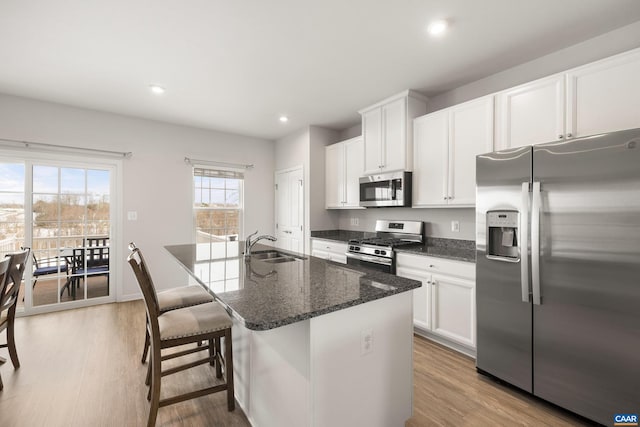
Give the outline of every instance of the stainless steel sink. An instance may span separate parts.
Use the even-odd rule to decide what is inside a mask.
[[[255,251],[251,254],[251,258],[262,260],[265,262],[274,263],[279,263],[288,262],[305,259],[305,258],[285,253],[275,250],[266,250],[264,251]]]
[[[273,263],[280,263],[296,261],[298,259],[291,257],[281,257],[279,258],[265,259],[264,262]]]

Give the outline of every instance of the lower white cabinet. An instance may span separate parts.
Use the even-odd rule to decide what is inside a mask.
[[[447,340],[474,349],[476,345],[475,281],[475,263],[444,259],[419,255],[412,255],[404,253],[397,253],[396,275],[422,281],[423,287],[414,290],[414,325],[429,333],[434,334]]]
[[[343,243],[334,241],[330,241],[322,239],[313,239],[311,244],[312,250],[311,255],[320,258],[344,264],[348,262],[345,254],[347,251],[347,243]]]

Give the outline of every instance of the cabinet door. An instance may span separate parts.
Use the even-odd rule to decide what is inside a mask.
[[[432,279],[432,332],[439,334],[449,339],[471,347],[475,347],[475,334],[476,330],[475,321],[475,285],[474,281],[433,274]]]
[[[497,108],[497,119],[496,146],[498,150],[555,141],[564,137],[565,130],[564,74],[559,74],[514,88],[498,94],[496,98]]]
[[[339,208],[343,206],[345,200],[344,195],[344,177],[345,173],[344,150],[344,145],[340,143],[325,147],[325,186],[326,208]]]
[[[414,206],[422,206],[443,205],[447,203],[448,148],[448,114],[447,109],[423,116],[414,120],[414,150],[413,181],[413,193],[412,198]]]
[[[381,157],[382,149],[382,108],[375,108],[362,114],[362,123],[364,142],[364,149],[365,153],[364,157],[365,165],[365,173],[370,174],[379,173],[382,165]]]
[[[475,205],[476,183],[476,155],[493,151],[493,118],[494,110],[493,95],[453,107],[449,111],[449,162],[448,185],[448,200],[450,205]]]
[[[383,170],[387,171],[402,170],[412,167],[406,164],[406,147],[407,141],[406,137],[407,115],[406,99],[402,98],[382,106],[383,118],[382,162]]]
[[[414,325],[426,330],[430,330],[431,326],[431,300],[430,275],[424,272],[408,268],[398,267],[396,273],[398,276],[423,282],[421,287],[413,290],[413,311]]]
[[[364,175],[364,142],[362,137],[358,137],[345,142],[345,186],[344,186],[346,193],[344,197],[344,207],[359,207],[359,178]]]
[[[640,48],[636,50],[612,57],[568,72],[567,132],[573,137],[579,137],[613,131],[640,127]]]

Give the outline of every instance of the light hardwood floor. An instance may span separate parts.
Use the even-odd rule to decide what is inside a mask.
[[[15,372],[10,362],[0,367],[5,387],[0,394],[0,427],[22,426],[145,426],[148,407],[144,382],[146,367],[139,361],[144,335],[144,307],[141,301],[117,303],[17,319],[16,327],[17,345],[22,367]],[[476,373],[473,360],[419,337],[414,338],[414,417],[407,423],[408,427],[440,425],[493,426],[527,425],[534,426],[556,426],[583,425],[581,420],[519,392],[487,380]],[[226,394],[220,393],[159,409],[157,426],[250,426],[239,406],[233,413],[226,412]],[[204,366],[164,378],[162,396],[168,396],[192,387],[206,386],[214,377],[210,367]],[[4,348],[0,354],[6,356]]]

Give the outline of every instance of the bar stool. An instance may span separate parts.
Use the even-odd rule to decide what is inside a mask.
[[[147,426],[155,426],[158,408],[217,392],[227,390],[227,409],[232,412],[235,408],[233,377],[232,337],[231,333],[232,321],[222,306],[215,302],[208,303],[172,310],[160,315],[158,299],[153,283],[142,254],[133,242],[128,246],[131,251],[127,259],[133,270],[144,297],[148,319],[147,328],[150,339],[151,354],[150,363],[150,388],[147,398],[151,401]],[[161,377],[207,363],[215,366],[216,378],[222,378],[224,369],[225,382],[214,386],[160,400]],[[198,352],[208,349],[208,357],[163,371],[162,361]],[[160,350],[206,340],[206,345],[172,353],[163,356]],[[220,341],[223,336],[225,347],[223,357]]]

